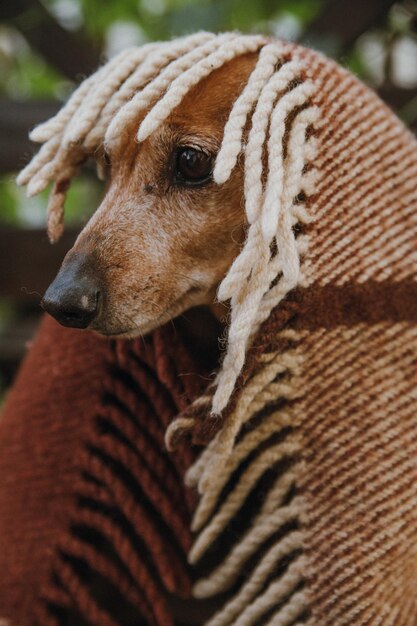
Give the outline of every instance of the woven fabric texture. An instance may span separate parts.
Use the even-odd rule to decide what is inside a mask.
[[[297,409],[306,466],[302,482],[306,505],[306,545],[310,563],[309,568],[312,624],[391,624],[412,626],[417,620],[417,433],[415,420],[417,400],[417,142],[380,100],[359,82],[329,61],[312,56],[309,64],[312,77],[317,86],[316,96],[321,112],[318,167],[320,174],[314,204],[315,222],[311,229],[308,264],[311,284],[304,308],[313,316],[308,324],[301,313],[299,323],[304,355],[303,397]]]
[[[200,624],[211,626],[414,626],[417,622],[417,424],[417,141],[375,95],[350,74],[321,55],[294,45],[290,48],[305,68],[299,78],[314,85],[309,105],[317,107],[318,118],[308,132],[315,142],[316,156],[305,163],[303,174],[314,173],[314,188],[302,189],[293,203],[303,217],[292,225],[298,241],[307,242],[300,254],[302,278],[270,314],[254,338],[230,401],[219,419],[209,414],[213,392],[201,365],[192,358],[170,324],[142,340],[110,343],[46,322],[24,366],[0,424],[0,571],[0,614],[14,626],[75,624],[93,626]],[[201,608],[200,618],[175,619],[172,596],[187,598]],[[163,440],[167,429],[173,452],[167,453]]]
[[[190,573],[185,556],[191,544],[190,519],[193,502],[192,494],[184,490],[182,476],[191,459],[190,453],[170,458],[164,448],[164,432],[171,419],[199,393],[205,382],[204,374],[181,344],[172,328],[162,329],[143,341],[109,342],[93,335],[62,328],[50,318],[45,319],[18,377],[0,421],[1,456],[0,523],[0,615],[10,624],[98,624],[149,624],[168,625],[173,623],[167,603],[168,594],[190,595]]]

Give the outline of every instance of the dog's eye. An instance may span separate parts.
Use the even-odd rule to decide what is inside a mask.
[[[185,147],[178,150],[176,157],[176,178],[178,182],[186,184],[200,184],[207,181],[211,175],[213,167],[213,159],[211,155],[192,147]]]

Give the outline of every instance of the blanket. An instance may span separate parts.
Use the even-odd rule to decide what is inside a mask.
[[[276,172],[285,172],[278,196],[274,177],[257,204],[247,205],[248,241],[220,287],[219,296],[233,304],[226,355],[213,379],[170,327],[159,329],[142,340],[109,342],[46,322],[25,363],[0,424],[1,471],[0,502],[0,615],[14,624],[87,624],[116,626],[141,623],[162,626],[173,625],[179,596],[189,598],[198,615],[178,618],[176,622],[214,626],[264,626],[415,625],[417,618],[417,433],[415,418],[417,386],[417,141],[376,95],[348,72],[319,53],[285,43],[285,63],[296,62],[297,78],[286,86],[290,91],[306,84],[295,99],[279,97],[269,131],[282,142]],[[44,160],[25,172],[22,182],[32,181],[32,192],[59,174],[64,152],[48,143],[61,126],[40,127],[36,138],[45,142]],[[226,55],[223,38],[217,52],[203,50],[199,76],[213,65],[252,50],[266,50],[270,40],[241,36]],[[260,70],[236,108],[248,116],[261,97]],[[62,226],[62,184],[52,195],[50,228],[54,237]],[[138,137],[152,131],[169,102],[160,100]],[[87,130],[72,161],[67,161],[66,176],[73,176]],[[233,168],[233,151],[227,143],[222,153],[223,163]],[[55,165],[39,177],[47,155]],[[96,128],[106,133],[104,112]],[[183,65],[176,85],[183,88]],[[201,46],[215,45],[210,37]],[[224,132],[234,134],[236,123]]]

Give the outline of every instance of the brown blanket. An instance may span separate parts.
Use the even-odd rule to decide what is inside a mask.
[[[11,626],[43,625],[122,626],[141,623],[169,626],[173,620],[168,604],[169,593],[215,600],[217,608],[206,626],[415,626],[417,619],[417,141],[375,95],[350,74],[321,55],[294,45],[292,53],[306,62],[300,81],[310,80],[313,86],[310,105],[317,107],[318,117],[308,138],[316,144],[316,157],[306,160],[300,180],[303,187],[291,205],[294,228],[286,232],[299,243],[302,276],[296,288],[285,292],[254,338],[231,399],[219,420],[209,416],[213,391],[200,364],[194,362],[170,325],[142,341],[109,344],[84,333],[59,330],[51,321],[45,325],[23,369],[0,424],[0,572],[0,616],[11,620]],[[259,308],[280,296],[285,271],[270,283]],[[163,445],[166,427],[170,446],[179,448],[168,455]],[[283,162],[292,161],[283,136]],[[204,449],[188,448],[187,436]]]
[[[172,623],[166,600],[168,592],[190,595],[190,578],[185,555],[191,544],[190,521],[192,498],[183,487],[183,472],[192,460],[188,451],[170,458],[165,452],[164,432],[171,419],[193,399],[206,383],[172,326],[159,330],[144,341],[110,342],[91,334],[62,328],[50,319],[45,319],[18,377],[0,421],[0,616],[15,624],[95,624],[106,625],[151,623],[167,626]]]

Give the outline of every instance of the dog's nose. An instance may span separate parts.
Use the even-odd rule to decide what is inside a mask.
[[[64,264],[56,277],[47,290],[41,302],[41,306],[62,325],[69,327],[86,329],[98,314],[100,302],[100,290],[98,282],[93,273],[83,261],[76,258]]]

